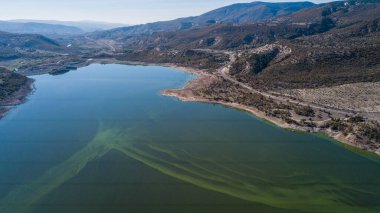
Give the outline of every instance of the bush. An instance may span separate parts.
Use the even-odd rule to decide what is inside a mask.
[[[350,117],[348,121],[352,123],[359,123],[364,122],[364,118],[362,116],[358,115],[357,116],[351,117]]]
[[[277,55],[279,51],[276,49],[274,49],[274,50],[268,53],[264,54],[253,54],[248,60],[249,64],[250,62],[251,69],[251,73],[256,74],[260,73],[261,71],[265,69],[268,65]]]
[[[298,107],[294,109],[296,110],[294,110],[296,114],[307,117],[314,117],[315,115],[315,111],[309,106],[305,107]]]
[[[380,123],[376,122],[373,122],[369,124],[364,124],[360,127],[359,132],[364,136],[371,140],[373,140],[379,143],[380,143]]]
[[[334,131],[345,131],[347,129],[348,125],[344,123],[341,119],[335,119],[333,118],[329,123],[328,121],[327,127],[329,127]]]

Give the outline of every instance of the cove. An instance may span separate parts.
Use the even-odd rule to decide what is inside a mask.
[[[348,150],[324,137],[316,135],[294,132],[276,127],[244,112],[217,105],[198,103],[185,103],[160,95],[160,90],[181,87],[194,76],[168,68],[151,66],[103,65],[95,64],[66,74],[54,76],[48,75],[34,76],[36,90],[27,103],[15,108],[0,122],[0,212],[301,212],[380,212],[380,164],[375,160]]]

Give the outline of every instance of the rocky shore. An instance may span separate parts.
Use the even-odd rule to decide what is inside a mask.
[[[12,93],[12,94],[0,101],[0,119],[4,117],[9,110],[11,110],[11,108],[17,105],[19,105],[25,102],[27,98],[27,97],[33,90],[33,86],[34,80],[29,78],[28,78],[22,86],[16,91]]]

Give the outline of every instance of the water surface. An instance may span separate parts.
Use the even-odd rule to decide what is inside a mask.
[[[217,105],[179,102],[173,98],[161,96],[159,92],[163,89],[180,87],[193,76],[167,68],[150,66],[92,65],[63,75],[53,76],[48,75],[34,76],[36,91],[27,103],[14,109],[0,123],[0,212],[192,212],[373,212],[380,212],[380,164],[375,160],[348,150],[324,137],[290,131],[273,126],[244,112]]]

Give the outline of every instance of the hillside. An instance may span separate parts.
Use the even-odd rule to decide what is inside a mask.
[[[255,2],[249,3],[235,4],[214,10],[199,16],[183,18],[170,21],[164,21],[115,29],[109,31],[99,32],[91,35],[93,38],[121,39],[127,36],[143,34],[150,34],[156,32],[164,32],[191,29],[223,23],[236,23],[243,24],[252,23],[261,20],[269,19],[278,15],[288,14],[305,8],[311,7],[315,4],[308,2],[280,3]]]
[[[291,53],[282,59],[276,58],[268,63],[268,65],[250,76],[245,75],[246,81],[251,81],[252,85],[261,82],[278,82],[269,84],[278,88],[288,87],[317,87],[347,83],[375,81],[380,81],[380,4],[358,4],[348,5],[341,2],[337,2],[310,9],[308,9],[274,20],[277,26],[292,25],[300,25],[309,26],[307,31],[298,30],[292,37],[287,36],[283,39],[278,40],[278,43],[291,49]]]
[[[19,58],[26,55],[30,55],[37,51],[62,51],[63,49],[61,45],[55,41],[41,35],[27,34],[17,34],[2,32],[0,32],[0,61]]]
[[[49,49],[54,49],[59,48],[60,45],[55,41],[41,35],[33,34],[18,34],[3,32],[0,31],[0,46],[3,48],[13,48],[17,47],[22,48],[28,48]]]

